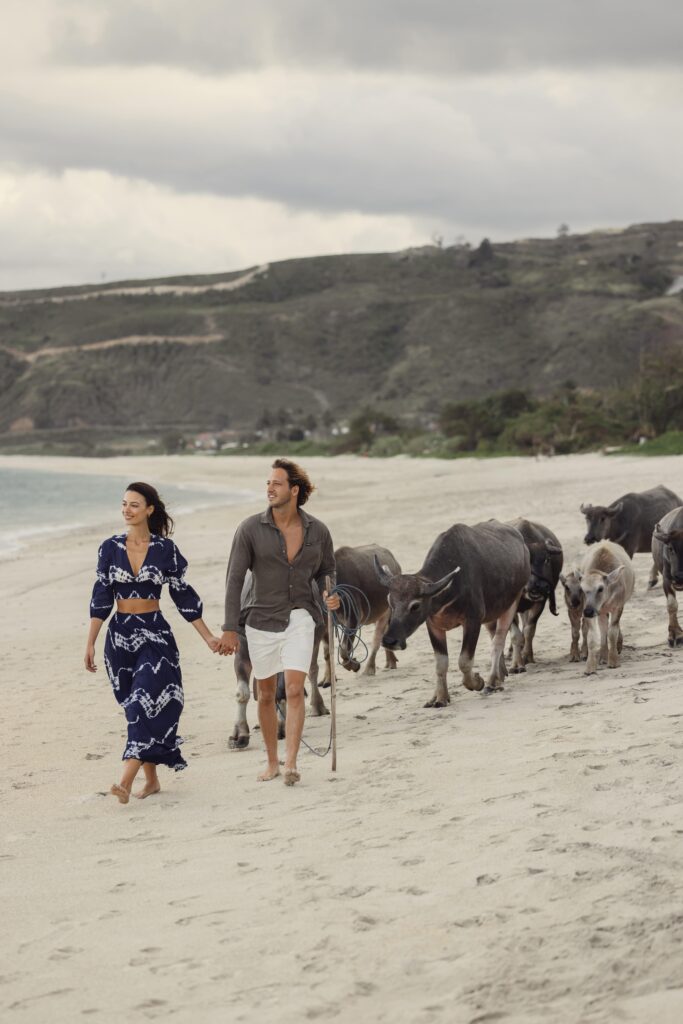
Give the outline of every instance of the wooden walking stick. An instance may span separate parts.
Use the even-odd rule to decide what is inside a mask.
[[[331,739],[332,761],[331,770],[336,773],[337,755],[336,732],[336,678],[335,665],[336,661],[334,644],[335,636],[332,610],[328,608],[327,614],[328,641],[330,673],[330,688]],[[326,575],[325,584],[326,592],[329,598],[332,589],[330,577]]]

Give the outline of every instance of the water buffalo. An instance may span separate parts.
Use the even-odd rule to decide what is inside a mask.
[[[518,518],[507,523],[520,532],[529,551],[530,559],[530,575],[517,609],[522,625],[523,637],[515,615],[511,628],[514,658],[511,672],[524,672],[526,663],[534,663],[533,642],[538,621],[547,603],[553,615],[557,615],[555,591],[563,564],[562,548],[555,534],[546,527],[523,518]]]
[[[663,590],[666,596],[669,621],[668,632],[668,642],[671,647],[683,647],[683,632],[677,618],[678,606],[676,593],[683,590],[683,507],[678,507],[665,515],[655,527],[652,539],[652,552],[655,565],[658,571],[662,573]]]
[[[377,654],[389,620],[389,610],[387,600],[388,588],[379,581],[375,569],[375,557],[393,573],[400,573],[402,568],[389,550],[376,544],[369,544],[363,546],[338,548],[335,552],[336,574],[337,584],[350,588],[348,593],[353,599],[352,604],[345,601],[336,614],[337,621],[348,630],[339,644],[339,656],[342,667],[357,672],[360,668],[360,663],[353,655],[353,637],[361,626],[375,624],[375,628],[364,675],[375,675]],[[328,639],[326,630],[323,635],[323,646],[326,671],[321,686],[329,686],[330,674]],[[398,663],[394,653],[386,649],[386,668],[395,669]],[[316,658],[317,646],[313,652]]]
[[[585,596],[581,586],[581,577],[579,572],[574,569],[565,575],[561,573],[559,578],[564,590],[564,596],[571,628],[571,642],[569,658],[569,662],[576,662],[587,659],[587,624],[583,619],[583,612]],[[582,635],[581,647],[579,649],[579,639]]]
[[[666,513],[682,505],[683,501],[673,492],[662,485],[643,492],[631,492],[614,501],[608,506],[581,505],[580,510],[586,518],[587,528],[585,543],[590,544],[603,540],[609,540],[622,546],[631,559],[636,552],[651,552],[652,534],[655,526]],[[657,584],[658,570],[653,562],[648,582],[650,589]]]
[[[492,637],[492,660],[487,685],[488,690],[499,689],[507,672],[504,657],[505,638],[528,580],[530,568],[529,552],[518,530],[494,519],[471,527],[458,523],[438,536],[429,551],[422,567],[417,574],[394,574],[376,560],[377,577],[389,590],[390,619],[382,644],[389,650],[406,649],[406,639],[425,621],[436,660],[436,690],[426,707],[445,707],[450,701],[447,683],[448,658],[447,631],[462,625],[463,635],[459,664],[464,686],[472,691],[484,689],[484,680],[473,669],[473,661],[481,628],[485,623]]]
[[[584,604],[583,616],[587,624],[587,636],[588,654],[585,675],[594,674],[598,668],[599,661],[606,661],[609,668],[619,667],[620,621],[625,604],[632,595],[635,583],[635,575],[630,557],[621,546],[610,541],[602,541],[587,553],[580,570]]]

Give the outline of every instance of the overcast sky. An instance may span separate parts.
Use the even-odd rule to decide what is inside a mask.
[[[443,237],[445,242],[552,235],[563,221],[574,231],[683,217],[683,3],[675,0],[424,0],[3,0],[0,45],[0,290],[161,275],[231,270],[293,256],[397,249]]]

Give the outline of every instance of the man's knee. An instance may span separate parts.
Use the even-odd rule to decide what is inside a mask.
[[[289,702],[303,699],[304,695],[304,686],[306,674],[301,672],[286,672],[285,677],[285,690],[288,703]]]
[[[271,677],[267,679],[257,681],[257,687],[258,701],[263,704],[272,704],[275,702],[276,682],[276,677]]]

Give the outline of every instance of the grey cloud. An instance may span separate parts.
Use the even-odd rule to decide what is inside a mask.
[[[441,74],[481,73],[542,68],[679,67],[683,43],[683,7],[678,0],[656,0],[646,4],[639,0],[344,0],[252,0],[246,3],[217,0],[123,0],[75,0],[70,16],[57,19],[52,53],[55,60],[77,64],[158,65],[175,66],[207,73],[233,72],[274,66],[317,68],[328,67]],[[93,32],[92,13],[99,13],[99,27]]]
[[[615,109],[594,83],[590,104],[579,101],[566,108],[544,95],[535,79],[509,90],[498,105],[495,94],[473,86],[468,92],[451,85],[429,95],[415,91],[409,83],[368,93],[363,85],[342,79],[297,105],[286,92],[265,105],[232,110],[228,98],[192,117],[192,102],[174,116],[173,106],[163,115],[141,102],[136,116],[105,99],[108,88],[102,83],[102,104],[73,107],[57,94],[51,103],[26,97],[0,103],[0,160],[59,173],[67,168],[102,169],[121,176],[163,184],[179,192],[267,199],[300,210],[394,214],[460,224],[462,231],[475,224],[497,224],[500,233],[520,226],[564,220],[607,224],[676,213],[671,207],[678,193],[677,169],[683,159],[683,141],[670,131],[667,111],[648,110],[637,119],[637,145],[633,137],[634,121]]]

